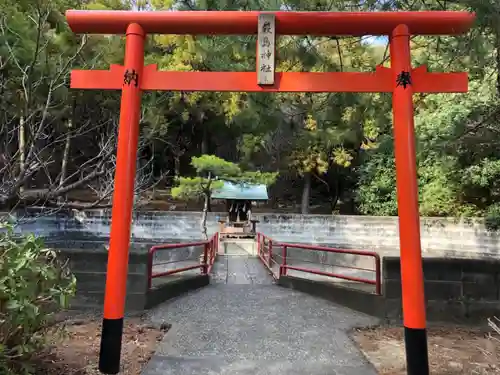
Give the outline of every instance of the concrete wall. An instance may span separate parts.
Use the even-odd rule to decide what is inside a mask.
[[[255,217],[261,222],[257,224],[258,230],[278,241],[313,244],[321,244],[352,249],[375,250],[384,256],[398,255],[399,242],[398,229],[398,219],[393,217],[344,216],[259,214]],[[480,220],[462,221],[444,218],[422,218],[421,231],[423,252],[425,256],[496,257],[500,257],[500,235],[487,231]],[[134,214],[132,233],[132,238],[137,241],[161,242],[169,240],[198,240],[200,236],[199,222],[200,214],[196,212],[141,212]],[[33,232],[47,237],[63,235],[67,236],[108,238],[110,230],[110,211],[96,210],[82,213],[59,214],[47,217],[41,217],[31,221],[26,217],[19,230]],[[208,230],[210,234],[218,230],[217,217],[225,217],[223,213],[210,213],[208,219]]]
[[[103,304],[106,275],[108,250],[107,252],[108,239],[95,237],[74,235],[64,238],[60,236],[49,236],[46,241],[46,245],[60,251],[63,259],[68,259],[70,267],[77,280],[77,293],[71,307],[75,309],[90,308],[97,308]],[[148,295],[147,281],[148,277],[148,250],[157,243],[137,240],[132,243],[130,248],[127,284],[126,312],[142,311],[146,306],[153,305]],[[199,264],[200,256],[203,251],[203,246],[190,246],[185,248],[172,250],[158,250],[153,257],[153,272],[156,273],[178,268]],[[169,277],[168,281],[175,281],[178,288],[184,288],[184,282],[188,282],[185,287],[191,289],[189,282],[186,277],[200,276],[200,270],[196,269],[182,273],[181,277]],[[165,287],[165,278],[153,279],[153,287]],[[154,291],[154,300],[160,300],[164,297],[173,294],[162,289],[161,296]]]
[[[427,303],[427,313],[430,320],[450,321],[479,320],[500,314],[500,259],[467,259],[427,258],[423,263],[425,292]],[[401,316],[401,284],[400,259],[396,257],[386,257],[383,262],[384,273],[383,284],[383,294],[386,300],[386,316],[391,320],[399,320]]]
[[[260,222],[257,227],[259,231],[279,242],[314,244],[351,249],[356,249],[376,251],[381,257],[390,256],[399,256],[398,218],[392,217],[300,215],[260,214],[255,216]],[[423,253],[425,257],[453,257],[486,259],[491,258],[500,258],[500,235],[488,232],[480,221],[461,221],[443,218],[422,218],[421,228]],[[56,243],[55,247],[64,249],[85,248],[104,248],[108,243],[111,223],[109,211],[101,210],[61,213],[49,216],[31,217],[25,215],[18,230],[34,233],[45,237],[49,243]],[[200,240],[200,212],[136,212],[133,217],[132,236],[132,247],[139,252],[146,252],[154,244],[161,243],[195,241]],[[341,267],[347,265],[373,270],[374,266],[373,258],[353,255],[311,251],[289,247],[287,264],[306,267],[352,276],[374,279],[375,275],[372,271],[355,270]],[[196,264],[203,248],[199,247],[173,251],[161,251],[155,257],[155,264],[164,263],[154,267],[155,272]],[[209,234],[218,230],[217,217],[225,217],[222,213],[210,213],[207,221]],[[273,257],[278,263],[282,262],[280,248],[275,248]],[[292,270],[290,275],[303,276]]]
[[[466,323],[485,323],[486,319],[500,314],[500,260],[495,259],[485,260],[438,258],[426,258],[424,262],[424,280],[427,308],[427,320],[431,322]],[[383,261],[384,274],[383,283],[383,295],[378,295],[354,286],[347,288],[345,284],[332,283],[321,280],[313,280],[295,275],[281,276],[277,283],[282,286],[303,291],[379,318],[384,321],[395,323],[402,323],[402,313],[400,259],[396,257],[386,257]]]
[[[451,314],[457,317],[486,315],[499,310],[500,290],[500,235],[487,231],[480,221],[456,221],[452,219],[423,218],[421,227],[423,252],[427,258],[424,263],[430,315]],[[388,315],[398,318],[400,304],[399,259],[392,256],[399,254],[397,218],[381,217],[259,214],[258,230],[278,241],[293,243],[320,244],[349,249],[373,250],[384,256],[383,265],[384,291]],[[21,232],[32,232],[46,238],[47,245],[60,249],[69,258],[79,282],[79,297],[84,297],[84,305],[102,303],[110,226],[109,211],[89,211],[84,213],[69,213],[38,217],[24,217],[17,230]],[[153,213],[138,213],[134,215],[129,273],[127,302],[129,306],[143,306],[146,281],[147,250],[156,243],[195,241],[200,239],[199,222],[201,214],[186,212]],[[288,263],[300,265],[304,262],[323,263],[327,268],[337,264],[361,265],[373,270],[372,259],[349,255],[335,255],[290,248]],[[178,262],[155,266],[155,272],[199,262],[202,246],[194,246],[185,250],[159,252],[154,263]],[[215,218],[223,214],[209,214],[209,234],[219,229]],[[279,248],[273,257],[281,264]]]
[[[47,246],[66,252],[78,251],[86,251],[91,257],[94,252],[107,254],[107,250],[109,243],[109,238],[103,237],[91,237],[90,235],[82,236],[77,233],[67,233],[46,237],[45,242]],[[158,272],[176,268],[183,266],[194,264],[193,262],[198,262],[203,251],[203,246],[189,246],[179,249],[166,249],[160,250],[154,253],[153,261],[154,271]],[[189,239],[182,239],[178,240],[172,239],[166,240],[162,242],[154,242],[150,240],[133,239],[131,242],[130,251],[139,254],[147,254],[151,247],[155,245],[184,242],[189,242]],[[95,258],[96,263],[99,258]]]
[[[71,308],[76,309],[90,309],[99,307],[103,305],[107,262],[107,251],[100,249],[89,250],[87,249],[60,249],[62,257],[68,259],[71,269],[77,280],[77,292],[75,297],[71,304]],[[129,258],[129,270],[127,280],[127,287],[126,308],[127,312],[142,311],[146,305],[147,299],[147,253],[132,251]]]

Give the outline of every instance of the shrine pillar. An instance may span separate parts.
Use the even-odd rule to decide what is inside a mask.
[[[424,291],[422,257],[421,252],[417,173],[414,120],[413,92],[411,76],[410,31],[406,25],[399,25],[394,29],[390,38],[390,54],[394,85],[393,96],[393,119],[395,146],[395,156],[399,222],[400,252],[402,292],[403,320],[405,339],[407,370],[408,375],[428,375],[429,371],[426,326],[426,311]]]
[[[139,134],[139,126],[141,99],[141,81],[144,64],[144,45],[145,33],[140,25],[133,23],[127,27],[126,36],[123,83],[121,100],[117,152],[116,169],[115,174],[110,239],[105,292],[103,321],[99,362],[99,370],[106,374],[118,374],[120,370],[120,362],[127,277],[132,213],[134,198],[137,147]]]

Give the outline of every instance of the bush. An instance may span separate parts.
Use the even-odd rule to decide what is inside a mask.
[[[66,264],[62,264],[54,250],[46,248],[42,239],[31,234],[20,236],[15,235],[13,228],[10,224],[0,223],[0,374],[27,374],[32,371],[26,366],[27,361],[44,346],[44,334],[54,317],[55,313],[68,306],[69,298],[74,295],[76,288],[76,279],[70,272]]]
[[[489,206],[486,213],[485,218],[485,225],[486,229],[493,232],[497,232],[500,228],[500,204],[496,203],[494,204]]]

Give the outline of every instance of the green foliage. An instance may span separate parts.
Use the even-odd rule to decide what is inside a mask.
[[[177,177],[177,186],[171,189],[172,198],[184,200],[195,200],[204,197],[209,197],[212,191],[215,189],[221,188],[223,184],[222,180],[215,180],[216,176],[220,179],[226,178],[235,178],[241,174],[241,170],[239,166],[233,163],[227,161],[214,155],[202,155],[199,157],[192,157],[191,164],[198,176],[196,177]]]
[[[420,209],[422,215],[449,216],[491,215],[500,200],[500,144],[499,140],[500,104],[498,88],[499,2],[492,0],[482,1],[462,0],[447,2],[431,0],[425,2],[322,0],[251,1],[229,0],[142,0],[138,1],[96,0],[81,3],[65,0],[36,1],[37,6],[25,0],[15,2],[0,0],[0,82],[1,100],[0,147],[14,157],[18,151],[13,129],[21,114],[34,114],[27,119],[28,135],[35,134],[49,91],[51,98],[46,115],[48,125],[33,145],[45,144],[45,139],[55,139],[54,147],[40,146],[49,166],[56,165],[62,153],[61,129],[65,129],[65,120],[70,113],[83,131],[76,131],[86,145],[96,145],[104,126],[90,127],[85,124],[116,124],[120,96],[110,92],[79,93],[75,109],[66,85],[70,68],[108,68],[110,63],[123,63],[123,39],[119,36],[90,36],[85,46],[73,60],[82,37],[73,35],[64,22],[64,11],[69,8],[95,9],[200,10],[271,10],[282,9],[303,11],[410,10],[469,10],[477,12],[477,21],[472,31],[464,36],[412,37],[413,66],[427,64],[431,71],[468,71],[470,93],[464,94],[414,94],[416,121]],[[177,179],[171,195],[179,199],[199,199],[221,186],[221,180],[274,184],[277,173],[249,172],[259,170],[281,171],[287,178],[285,188],[302,185],[289,180],[314,176],[313,193],[323,203],[327,198],[317,185],[328,185],[343,201],[356,200],[355,211],[372,215],[397,215],[397,209],[392,131],[391,94],[348,94],[167,92],[144,94],[141,129],[143,141],[151,151],[154,168],[163,170],[175,170]],[[255,36],[208,36],[149,35],[145,56],[146,64],[157,64],[160,70],[195,71],[255,71]],[[385,43],[369,43],[359,38],[315,38],[304,36],[281,36],[277,41],[277,71],[373,71],[376,65],[390,63]],[[100,152],[99,147],[72,150],[73,173]],[[39,167],[49,175],[48,181],[56,181],[57,171]],[[232,164],[213,155],[231,155]],[[1,174],[0,181],[11,181],[9,176]],[[196,178],[188,175],[191,168],[196,169]]]
[[[272,172],[250,171],[244,171],[235,179],[232,180],[240,183],[257,184],[261,184],[269,186],[275,183],[277,178],[279,174],[278,172]]]
[[[500,230],[500,204],[496,203],[488,207],[485,217],[485,225],[488,230],[492,231],[496,231]]]
[[[356,198],[360,212],[364,214],[390,216],[397,215],[397,205],[395,183],[396,176],[394,160],[392,157],[392,137],[386,137],[377,149],[373,149],[365,152],[361,168],[357,193]]]
[[[428,64],[430,69],[440,71],[464,70],[470,73],[469,94],[457,94],[415,95],[415,120],[417,140],[417,160],[419,183],[420,213],[425,216],[477,216],[484,215],[489,226],[493,228],[500,201],[498,178],[500,174],[500,154],[497,140],[500,109],[500,102],[498,98],[497,78],[500,67],[495,59],[500,43],[497,30],[492,33],[493,20],[500,21],[496,2],[476,2],[460,1],[447,4],[432,1],[426,3],[414,3],[411,10],[424,10],[441,8],[446,5],[451,10],[469,9],[478,12],[477,25],[467,37],[418,37],[413,39],[412,52],[415,65]],[[393,141],[386,136],[378,136],[379,140],[373,148],[365,152],[359,171],[360,178],[356,198],[361,213],[375,215],[397,215]],[[402,10],[408,10],[407,4],[401,2],[391,5]],[[385,127],[389,133],[390,118]]]
[[[255,171],[242,171],[238,165],[213,155],[202,155],[199,157],[193,157],[191,164],[198,175],[197,177],[180,177],[176,180],[178,185],[171,190],[172,197],[176,199],[187,200],[194,200],[204,197],[209,198],[212,191],[222,188],[224,181],[228,181],[253,184],[264,184],[268,186],[274,183],[279,173]]]
[[[236,177],[241,175],[241,170],[239,166],[231,162],[225,160],[214,155],[202,155],[199,157],[193,157],[191,163],[194,168],[198,174],[210,174],[213,176],[217,176],[220,178],[229,178]]]
[[[177,185],[171,189],[171,194],[174,199],[185,200],[196,200],[202,198],[206,195],[210,195],[211,192],[216,189],[220,189],[223,185],[223,181],[211,180],[207,178],[199,177],[177,177]]]
[[[76,279],[69,271],[66,265],[60,262],[55,251],[45,247],[42,239],[38,238],[31,234],[18,237],[14,233],[12,225],[0,223],[0,374],[12,374],[29,373],[30,369],[26,367],[26,362],[32,355],[43,347],[45,330],[56,312],[68,306],[69,298],[75,294]]]

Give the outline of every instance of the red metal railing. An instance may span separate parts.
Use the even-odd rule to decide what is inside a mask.
[[[149,251],[148,256],[148,289],[151,289],[152,285],[152,279],[155,278],[167,276],[195,269],[200,269],[202,274],[206,274],[210,272],[217,256],[219,241],[219,236],[217,232],[207,241],[201,241],[188,243],[166,244],[153,246]],[[189,247],[194,247],[196,246],[203,246],[202,259],[199,264],[197,264],[179,268],[161,272],[153,272],[154,260],[154,256],[157,251],[183,249]],[[171,264],[176,262],[167,262],[161,264]]]
[[[266,267],[271,273],[276,280],[278,276],[273,269],[273,265],[278,267],[281,265],[273,258],[273,246],[278,245],[271,238],[261,233],[257,233],[257,254],[260,259]]]
[[[367,284],[374,285],[376,294],[381,295],[381,261],[378,253],[369,251],[338,249],[329,247],[287,243],[278,243],[262,233],[257,233],[257,254],[261,261],[277,280],[280,276],[286,276],[287,270],[291,270],[351,281]],[[306,267],[292,265],[286,264],[290,258],[288,252],[289,248],[330,253],[335,253],[371,257],[374,259],[374,268],[370,269],[366,268],[336,264],[324,264],[330,266],[351,269],[367,272],[371,272],[375,274],[375,280],[361,277],[345,275],[333,272],[328,272]],[[279,272],[275,272],[274,267],[279,268]],[[300,260],[309,263],[315,262]],[[282,258],[278,262],[276,258]]]
[[[281,255],[282,258],[279,270],[279,276],[286,276],[287,270],[291,270],[340,279],[367,284],[375,285],[375,291],[377,295],[381,295],[381,262],[379,254],[375,252],[368,251],[339,249],[321,246],[285,243],[280,243],[278,246],[282,248]],[[360,256],[371,257],[374,259],[374,269],[370,269],[352,266],[341,265],[337,264],[330,266],[341,267],[375,273],[375,280],[366,278],[344,275],[336,273],[317,270],[310,268],[287,265],[288,253],[288,249],[290,248],[313,251],[319,251],[329,253],[347,254]]]
[[[318,275],[367,284],[374,285],[376,294],[381,295],[381,261],[378,253],[368,251],[339,249],[322,246],[318,246],[287,243],[278,243],[262,233],[257,233],[257,255],[275,279],[287,275],[287,271],[290,270]],[[154,246],[149,250],[148,281],[148,288],[151,288],[153,278],[162,277],[200,268],[202,274],[206,274],[210,273],[217,257],[219,244],[219,234],[215,233],[208,241],[202,241],[189,243],[169,244]],[[374,258],[374,269],[365,268],[345,265],[321,263],[324,265],[335,267],[339,267],[375,273],[375,280],[367,278],[347,275],[334,272],[329,272],[301,266],[287,264],[289,260],[297,260],[289,256],[289,248],[311,251],[316,251],[328,253],[334,253],[368,257]],[[169,250],[180,249],[194,246],[203,246],[202,258],[198,264],[188,266],[161,272],[153,273],[153,260],[156,252],[164,250]],[[316,263],[300,259],[301,262],[312,263]],[[277,261],[276,258],[281,258],[281,261]]]

